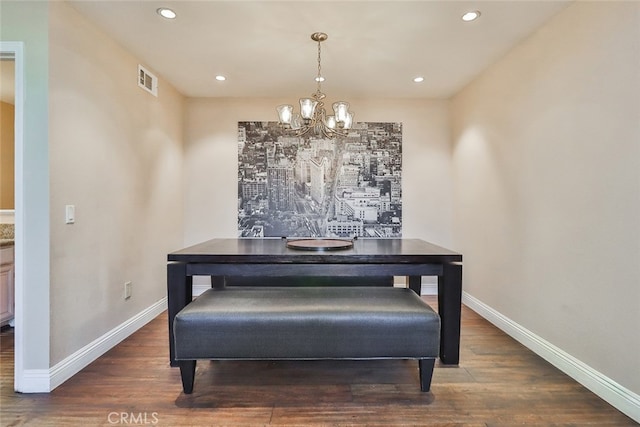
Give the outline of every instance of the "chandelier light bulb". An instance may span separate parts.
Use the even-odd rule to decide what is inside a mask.
[[[277,107],[277,110],[279,115],[279,119],[281,123],[288,124],[290,125],[293,117],[293,107],[294,106],[286,104],[288,105],[281,105]]]
[[[332,107],[334,111],[336,120],[338,124],[343,123],[347,120],[349,105],[349,103],[341,101],[334,103]]]
[[[314,115],[316,108],[319,102],[310,98],[303,98],[299,100],[300,106],[301,115],[304,120],[311,120]]]

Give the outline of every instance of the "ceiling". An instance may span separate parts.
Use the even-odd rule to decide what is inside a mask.
[[[134,54],[144,66],[173,84],[183,94],[190,97],[305,97],[315,91],[317,68],[317,46],[310,38],[310,34],[319,30],[330,36],[322,45],[323,90],[331,100],[342,98],[448,98],[465,86],[476,76],[569,4],[565,0],[459,1],[394,0],[390,1],[295,1],[147,0],[105,1],[68,0],[74,8]],[[178,16],[173,20],[162,19],[155,11],[161,6],[173,8]],[[461,15],[468,10],[480,10],[482,15],[478,20],[468,23],[461,21]],[[217,74],[225,75],[228,79],[222,83],[215,80]],[[417,84],[411,80],[417,76],[424,76],[424,82]]]

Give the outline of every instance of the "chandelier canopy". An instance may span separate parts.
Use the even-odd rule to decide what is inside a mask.
[[[280,124],[294,132],[298,136],[302,136],[313,130],[315,134],[330,138],[340,136],[345,136],[352,125],[354,113],[349,111],[349,102],[339,101],[332,104],[334,115],[327,115],[323,101],[326,95],[321,90],[321,83],[324,79],[321,72],[321,43],[329,38],[327,34],[320,32],[311,33],[311,39],[317,43],[317,74],[316,78],[317,86],[316,92],[312,94],[310,98],[300,98],[300,113],[294,113],[294,107],[289,104],[279,105],[277,109]]]

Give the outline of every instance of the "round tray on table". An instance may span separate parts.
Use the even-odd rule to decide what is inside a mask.
[[[329,251],[349,249],[353,247],[353,240],[334,239],[326,238],[328,239],[306,238],[304,239],[297,239],[287,240],[286,246],[292,249],[310,251]]]

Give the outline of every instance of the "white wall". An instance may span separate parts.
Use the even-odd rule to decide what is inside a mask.
[[[277,121],[276,106],[288,100],[281,99],[187,99],[185,130],[185,244],[189,245],[217,237],[235,237],[237,228],[237,125],[238,121]],[[357,121],[403,122],[403,237],[421,238],[443,246],[452,246],[452,212],[451,155],[449,127],[448,102],[440,100],[367,100],[349,99],[357,115]]]
[[[51,365],[55,364],[166,296],[166,254],[182,246],[182,148],[184,98],[170,85],[160,78],[157,98],[137,87],[137,59],[114,42],[64,2],[52,2],[50,6],[50,59],[49,100],[50,130],[49,137],[51,202]],[[68,203],[76,207],[76,224],[65,225],[65,207]],[[124,284],[127,280],[133,282],[133,297],[124,301]]]
[[[631,391],[640,394],[640,334],[637,329],[640,324],[640,2],[576,2],[503,58],[454,98],[452,110],[454,123],[455,247],[464,254],[464,291]]]

